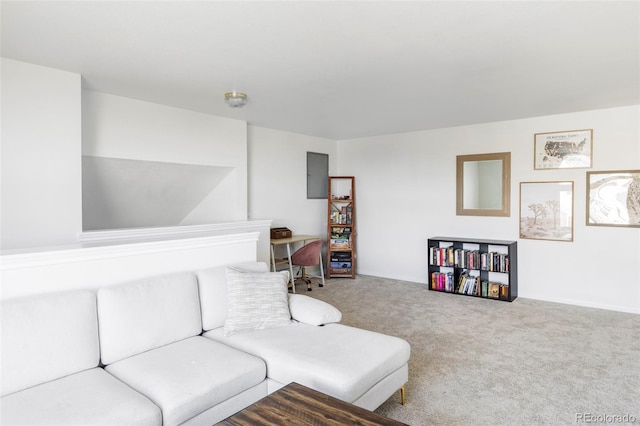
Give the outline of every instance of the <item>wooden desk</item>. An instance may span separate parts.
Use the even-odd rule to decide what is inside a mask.
[[[350,404],[296,383],[291,383],[217,424],[227,426],[288,425],[302,426],[307,425],[337,426],[352,425],[375,426],[383,425],[388,426],[406,426],[405,424],[376,414],[363,408]]]
[[[278,245],[286,245],[287,253],[287,259],[289,266],[290,276],[290,280],[292,287],[293,294],[295,291],[295,278],[293,274],[293,266],[291,263],[291,244],[299,242],[302,242],[306,244],[307,241],[312,241],[321,239],[321,237],[313,235],[293,235],[292,237],[277,239],[270,239],[271,249],[271,257],[272,269],[275,273],[276,269],[276,265],[284,263],[276,260],[274,248]]]

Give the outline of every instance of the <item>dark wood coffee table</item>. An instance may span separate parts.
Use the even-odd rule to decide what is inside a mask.
[[[406,425],[400,422],[383,417],[367,410],[324,394],[296,383],[291,383],[217,424],[219,425],[238,426],[275,425],[328,425],[334,426],[343,425],[354,425],[373,426],[377,425],[394,426]]]

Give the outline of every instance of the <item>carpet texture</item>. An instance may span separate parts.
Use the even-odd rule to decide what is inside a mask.
[[[401,406],[399,392],[375,411],[379,414],[412,425],[565,425],[587,423],[640,423],[640,315],[517,298],[513,303],[428,291],[425,285],[367,276],[359,276],[355,279],[332,279],[322,288],[315,287],[311,293],[299,286],[299,292],[333,304],[343,312],[342,323],[404,338],[411,344],[406,406]]]

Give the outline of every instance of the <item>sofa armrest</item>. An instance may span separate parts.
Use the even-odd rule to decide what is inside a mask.
[[[289,294],[289,307],[292,319],[306,324],[319,326],[330,323],[337,323],[341,321],[342,315],[338,309],[329,303],[303,295],[297,294]]]

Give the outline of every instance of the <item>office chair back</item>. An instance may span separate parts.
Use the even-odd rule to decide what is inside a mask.
[[[322,279],[321,288],[324,284],[324,274],[321,256],[322,240],[316,240],[305,245],[292,254],[291,259],[292,266],[298,266],[302,268],[302,274],[301,279],[307,283],[308,290],[311,291],[311,280],[306,275],[305,267],[310,266],[320,265]]]

